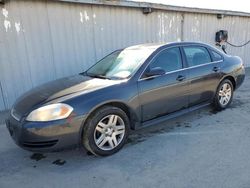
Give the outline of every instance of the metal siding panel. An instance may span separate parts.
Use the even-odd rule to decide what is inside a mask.
[[[238,17],[228,17],[228,20],[226,24],[229,25],[228,32],[229,30],[229,42],[236,44],[242,44],[246,42],[246,40],[250,40],[249,35],[248,25],[248,21],[249,19]],[[240,56],[243,60],[247,66],[250,66],[249,60],[249,56],[248,54],[248,59],[245,55],[245,53],[250,54],[246,51],[249,51],[249,45],[245,46],[246,47],[238,48],[232,47],[228,45],[228,46],[227,50],[229,54],[234,55]]]
[[[94,46],[92,43],[92,38],[88,38],[89,34],[87,33],[92,33],[92,26],[87,19],[87,16],[85,19],[85,13],[88,17],[89,16],[88,14],[91,10],[91,6],[73,6],[71,7],[72,19],[72,32],[73,36],[74,46],[75,57],[76,57],[74,69],[73,68],[73,73],[75,73],[83,71],[87,69],[95,60],[95,53]]]
[[[24,35],[27,51],[27,57],[31,74],[31,78],[33,86],[36,86],[55,78],[52,50],[51,48],[50,31],[48,25],[48,21],[46,5],[43,1],[32,1],[32,3],[29,1],[21,1],[16,8],[20,8],[20,17],[22,20],[23,27],[25,31],[24,30]]]
[[[0,111],[5,110],[4,99],[4,93],[5,89],[3,87],[4,77],[5,72],[4,65],[4,43],[5,43],[4,39],[4,35],[5,29],[4,22],[5,18],[3,14],[4,6],[2,5],[0,5],[0,14],[1,12],[0,17]]]
[[[72,36],[70,32],[71,30],[71,18],[68,5],[62,4],[56,4],[53,2],[48,2],[47,6],[48,8],[48,17],[51,36],[52,48],[53,53],[56,76],[56,78],[62,77],[68,75],[72,74],[72,67],[74,67],[69,65],[73,62],[74,62],[74,54]],[[65,7],[65,11],[62,11],[63,7]]]
[[[172,41],[180,39],[180,14],[174,13],[163,13],[156,11],[149,15],[142,14],[141,10],[135,9],[119,8],[111,7],[93,6],[93,12],[94,18],[93,22],[94,28],[94,41],[96,48],[97,59],[99,59],[108,53],[118,48],[123,48],[132,45],[141,43],[156,42],[163,42]],[[152,26],[154,24],[151,20],[152,16],[156,22],[156,27]],[[168,27],[171,22],[171,28]],[[170,33],[173,28],[174,32]],[[153,35],[150,33],[154,33]]]
[[[248,43],[248,45],[244,47],[244,52],[243,50],[244,56],[244,62],[246,66],[250,66],[250,52],[249,54],[250,50],[250,46]],[[245,36],[245,40],[243,41],[247,41],[250,40],[250,31],[249,33],[250,29],[250,19],[246,19],[245,24],[245,30],[247,31]]]
[[[184,23],[184,41],[200,41],[208,43],[215,46],[215,33],[219,30],[223,29],[228,30],[229,34],[229,42],[237,44],[241,44],[245,42],[250,39],[250,35],[249,28],[250,18],[241,17],[237,16],[227,16],[222,19],[217,19],[217,15],[201,14],[194,14],[188,13],[190,14],[185,14]],[[242,48],[237,48],[227,45],[227,52],[231,55],[236,55],[241,57],[245,63],[246,66],[250,66],[250,61],[249,63],[250,56],[247,52],[250,50],[250,46],[248,45]]]
[[[3,80],[2,76],[2,72],[4,72],[2,62],[3,64],[3,57],[2,53],[3,53],[1,49],[3,49],[4,48],[3,43],[3,33],[4,29],[3,20],[4,20],[2,14],[0,14],[0,111],[5,110],[4,100],[3,95],[2,80]],[[4,5],[0,5],[0,10],[2,11],[4,7],[2,6]]]
[[[29,77],[29,70],[27,67],[27,60],[25,57],[26,54],[25,49],[25,42],[23,39],[23,35],[21,31],[23,28],[20,18],[18,9],[17,9],[16,3],[6,3],[4,7],[4,11],[8,12],[8,16],[4,17],[2,15],[3,22],[1,20],[1,26],[4,21],[10,22],[10,27],[7,29],[3,27],[1,28],[2,32],[2,39],[3,45],[1,45],[1,60],[0,64],[1,68],[1,78],[3,93],[4,100],[6,104],[6,108],[10,108],[16,98],[22,93],[26,90],[30,88],[30,83],[31,79]],[[20,27],[20,32],[19,30]]]
[[[76,4],[60,4],[53,2],[48,2],[48,12],[51,31],[51,39],[53,48],[54,56],[54,60],[57,78],[61,77],[66,76],[80,72],[88,67],[95,62],[95,50],[93,40],[93,23],[92,10],[91,6],[79,6]]]
[[[3,26],[4,19],[2,13],[0,15],[0,111],[5,110],[5,107],[3,97],[2,81],[3,80],[2,76],[3,72],[4,72],[2,62],[3,64],[2,49],[4,48],[3,44],[3,40],[4,24]],[[0,10],[2,11],[4,7],[2,6],[4,5],[0,5]]]

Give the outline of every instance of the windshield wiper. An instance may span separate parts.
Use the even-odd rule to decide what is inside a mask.
[[[97,78],[106,79],[110,80],[112,78],[108,77],[104,76],[105,75],[92,74],[85,72],[85,76],[86,75],[90,77]]]

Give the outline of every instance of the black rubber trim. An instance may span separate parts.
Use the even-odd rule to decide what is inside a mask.
[[[42,148],[51,147],[55,145],[58,141],[59,140],[51,140],[51,141],[35,142],[23,142],[23,144],[21,144],[25,147],[34,148]]]

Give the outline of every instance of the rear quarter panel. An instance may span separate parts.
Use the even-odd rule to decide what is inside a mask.
[[[245,70],[243,62],[241,58],[237,56],[225,56],[225,58],[223,62],[221,67],[223,75],[222,80],[226,77],[228,76],[232,76],[234,78],[236,86],[235,89],[237,89],[243,83],[245,76]]]

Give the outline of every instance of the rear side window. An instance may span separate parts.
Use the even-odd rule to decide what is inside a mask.
[[[167,49],[161,52],[157,56],[155,59],[149,66],[150,69],[157,67],[159,67],[165,70],[165,72],[168,72],[177,70],[182,68],[182,61],[180,51],[178,47],[173,48]]]
[[[219,61],[223,59],[223,57],[218,53],[213,50],[211,50],[211,54],[212,54],[213,61]]]
[[[200,65],[211,62],[211,58],[209,53],[207,49],[204,47],[194,46],[190,46],[188,47],[183,47],[184,51],[189,67]]]

